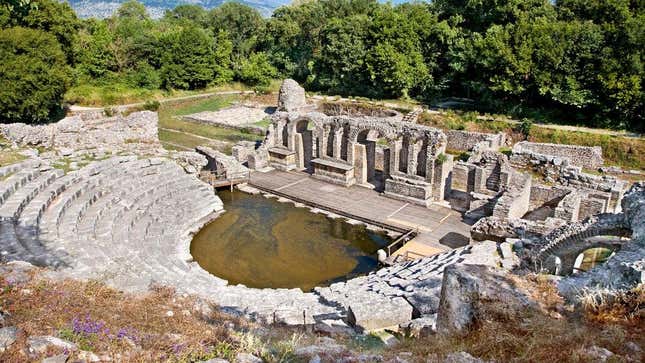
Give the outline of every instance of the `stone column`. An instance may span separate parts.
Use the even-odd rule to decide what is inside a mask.
[[[343,131],[342,127],[338,127],[340,128],[334,129],[333,152],[333,157],[336,159],[340,160],[342,159],[341,154]]]
[[[390,177],[390,173],[391,161],[392,157],[391,156],[391,150],[392,149],[388,148],[383,150],[383,181],[384,181]]]
[[[321,142],[320,148],[319,157],[328,156],[328,149],[330,130],[331,129],[329,125],[323,125],[321,128],[320,144]]]
[[[303,135],[297,132],[294,136],[294,143],[296,155],[296,168],[300,170],[305,169],[305,146],[303,140]]]
[[[275,135],[274,140],[275,138],[275,145],[273,146],[283,146],[283,134],[284,120],[280,119],[276,124],[275,129]]]
[[[411,176],[417,176],[417,170],[418,154],[421,148],[422,144],[420,141],[415,141],[414,143],[410,142],[408,144],[408,154],[407,159],[408,157],[407,168],[407,174]]]
[[[367,183],[368,179],[367,168],[368,167],[367,162],[366,148],[365,145],[356,142],[353,146],[353,156],[354,174],[357,184],[363,184]]]
[[[402,142],[399,138],[398,140],[391,140],[389,150],[390,148],[390,161],[389,174],[395,173],[399,171],[399,157],[401,150],[401,146]]]

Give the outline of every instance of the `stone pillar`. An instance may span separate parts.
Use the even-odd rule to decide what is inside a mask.
[[[303,141],[303,135],[300,133],[296,133],[294,136],[295,155],[296,159],[296,169],[297,169],[301,170],[306,168],[305,163],[305,147]]]
[[[446,159],[443,163],[434,162],[435,166],[433,169],[433,178],[431,182],[433,190],[433,199],[436,201],[443,201],[450,192],[451,183],[450,179],[454,164],[453,163],[453,155],[446,155]]]
[[[370,141],[365,145],[366,155],[366,159],[367,179],[368,181],[374,179],[375,175],[376,151],[376,142]]]
[[[408,158],[407,167],[407,174],[411,176],[417,176],[417,170],[418,154],[421,148],[422,144],[419,140],[413,143],[411,142],[408,143],[408,153],[407,160]]]
[[[366,146],[356,142],[353,146],[353,153],[354,161],[353,159],[354,170],[354,174],[357,184],[365,184],[368,182],[368,178],[367,167],[368,169],[367,160],[366,150]]]
[[[275,145],[273,146],[283,146],[283,134],[284,120],[280,119],[276,124],[275,129],[275,135],[274,140],[275,138]]]
[[[336,159],[341,160],[341,149],[342,145],[343,129],[341,128],[337,128],[339,129],[334,129],[333,152],[333,157]]]
[[[390,148],[388,148],[383,150],[383,182],[390,177],[391,157],[391,153]]]
[[[265,145],[268,147],[272,147],[276,145],[277,145],[277,138],[276,127],[272,122],[267,128],[265,139]]]
[[[390,163],[389,174],[395,173],[399,171],[399,161],[401,149],[401,145],[402,141],[400,139],[398,140],[391,140],[390,143]]]

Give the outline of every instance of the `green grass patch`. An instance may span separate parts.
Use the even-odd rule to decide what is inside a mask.
[[[214,86],[203,89],[195,90],[170,90],[138,88],[130,85],[121,81],[112,81],[114,82],[92,83],[85,83],[71,87],[65,95],[64,100],[69,103],[85,106],[95,106],[99,107],[104,106],[124,104],[144,102],[151,100],[155,100],[159,101],[166,98],[170,98],[194,95],[205,93],[225,91],[252,91],[253,88],[238,82],[234,82],[222,85]],[[269,91],[273,92],[279,89],[281,82],[280,80],[274,80],[268,88]]]
[[[5,149],[0,152],[0,167],[16,163],[26,159],[27,157],[19,153],[19,150],[14,150],[10,149],[11,144],[8,140],[1,136],[0,137],[0,147]]]
[[[182,146],[186,148],[193,149],[198,146],[208,144],[206,140],[189,135],[181,133],[164,130],[159,130],[159,138],[162,143],[167,143],[174,144]],[[175,149],[184,150],[173,145],[170,145]]]
[[[602,152],[606,165],[615,165],[625,169],[636,169],[645,170],[645,140],[641,138],[633,138],[609,135],[548,129],[539,127],[532,127],[529,137],[529,141],[536,142],[567,144],[585,146],[598,146],[602,147]]]
[[[181,120],[178,116],[186,115],[206,111],[216,111],[230,105],[239,98],[235,95],[222,95],[201,99],[187,100],[170,104],[162,104],[159,110],[159,127],[163,130],[160,130],[159,135],[160,139],[167,149],[176,150],[183,150],[178,145],[191,149],[197,146],[209,144],[208,140],[202,138],[224,141],[230,143],[234,143],[240,141],[254,141],[262,139],[262,137],[237,130],[218,127],[205,124]],[[164,129],[174,130],[179,132],[168,131]]]
[[[271,120],[268,118],[266,118],[262,120],[254,123],[254,125],[262,127],[266,129],[270,124],[271,126]]]

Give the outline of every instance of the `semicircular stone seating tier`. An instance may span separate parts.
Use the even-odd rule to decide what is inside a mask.
[[[39,161],[29,161],[0,169],[0,252],[4,261],[22,260],[53,268],[52,275],[66,278],[95,279],[125,291],[145,291],[152,285],[173,286],[178,292],[194,294],[210,300],[227,310],[266,322],[296,325],[313,323],[321,320],[346,318],[351,308],[356,316],[367,315],[398,324],[406,319],[401,313],[409,310],[407,319],[411,319],[412,307],[422,314],[430,314],[438,303],[441,279],[444,267],[454,263],[501,264],[495,243],[469,246],[431,257],[383,269],[368,275],[309,292],[303,292],[299,289],[259,289],[228,285],[226,281],[208,273],[192,260],[189,250],[192,234],[223,211],[223,205],[210,186],[189,174],[171,160],[159,158],[115,157],[92,163],[77,171],[65,173]]]
[[[544,270],[552,274],[567,275],[573,273],[576,259],[584,251],[594,248],[607,248],[613,251],[620,249],[622,245],[628,242],[632,232],[625,220],[624,214],[600,214],[588,218],[580,222],[571,223],[556,229],[542,238],[542,246],[535,254],[533,260]],[[608,238],[594,238],[599,236]]]

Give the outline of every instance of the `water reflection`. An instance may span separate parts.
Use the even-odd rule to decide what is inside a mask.
[[[332,219],[310,212],[304,208],[295,208],[292,204],[279,202],[259,196],[254,196],[239,192],[222,191],[217,193],[224,202],[226,212],[201,230],[194,238],[191,247],[191,253],[200,266],[215,275],[228,280],[232,284],[240,283],[252,287],[298,287],[306,290],[374,270],[377,264],[375,256],[376,250],[388,244],[389,240],[386,235],[366,230],[364,226],[353,226],[340,219]]]

